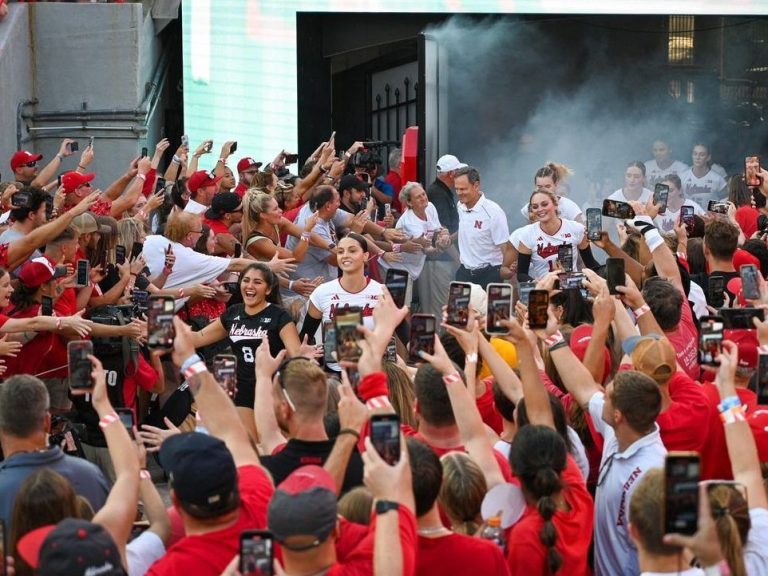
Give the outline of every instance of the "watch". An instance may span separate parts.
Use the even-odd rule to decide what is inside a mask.
[[[400,506],[401,505],[397,502],[385,500],[377,500],[375,504],[375,509],[376,515],[381,515],[393,510],[398,511]]]

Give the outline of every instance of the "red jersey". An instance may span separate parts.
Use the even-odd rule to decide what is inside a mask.
[[[239,554],[239,538],[241,531],[251,529],[265,529],[267,505],[274,491],[272,483],[265,470],[258,466],[250,465],[238,467],[238,484],[241,501],[238,520],[226,528],[198,535],[186,536],[169,548],[165,556],[156,562],[147,573],[150,576],[219,576],[235,555]]]
[[[668,451],[693,451],[700,452],[708,437],[710,423],[709,418],[710,409],[708,401],[701,384],[696,382],[683,372],[676,372],[667,384],[672,402],[657,418],[662,440]]]
[[[683,298],[683,302],[681,318],[677,326],[674,331],[665,333],[665,335],[675,350],[678,362],[691,379],[696,380],[699,378],[700,368],[698,361],[698,331],[694,322],[690,305],[687,302],[687,296],[681,291]]]
[[[45,379],[52,378],[68,378],[68,356],[66,343],[57,333],[45,331],[39,333],[30,341],[23,345],[16,357],[6,356],[4,358],[7,369],[3,376],[7,378],[16,374],[29,374],[38,376]],[[40,304],[36,304],[24,310],[16,310],[12,304],[5,311],[12,318],[33,318],[39,315]]]
[[[557,534],[555,547],[564,562],[557,576],[587,576],[591,574],[587,560],[592,538],[592,531],[594,519],[594,502],[587,489],[580,471],[574,459],[569,454],[566,467],[561,476],[561,480],[564,487],[563,495],[570,508],[570,511],[557,510],[552,519]],[[512,527],[508,541],[508,562],[511,575],[527,576],[537,574],[546,574],[546,550],[539,537],[544,522],[534,505],[529,504],[519,522]]]
[[[508,576],[510,572],[506,564],[501,548],[490,541],[454,533],[449,535],[435,538],[419,536],[415,576],[463,576],[473,574],[488,576]]]

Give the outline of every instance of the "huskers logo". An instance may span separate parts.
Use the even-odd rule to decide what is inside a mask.
[[[474,224],[474,228],[481,230],[483,222],[479,220],[476,220]]]

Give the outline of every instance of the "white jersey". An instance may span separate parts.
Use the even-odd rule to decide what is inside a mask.
[[[665,213],[657,216],[654,220],[654,222],[659,230],[663,233],[674,233],[674,226],[679,223],[680,215],[680,209],[673,211],[668,208]],[[682,206],[691,206],[694,210],[694,214],[699,215],[704,215],[705,211],[697,203],[687,199]]]
[[[710,200],[720,200],[725,197],[727,184],[723,177],[711,169],[704,176],[700,178],[694,175],[692,168],[681,175],[682,190],[686,198],[696,202],[704,209],[706,209]]]
[[[422,220],[410,209],[406,210],[398,220],[395,227],[405,232],[412,238],[418,238],[435,234],[440,230],[441,226],[437,211],[431,202],[427,205],[426,212],[426,220]],[[418,278],[422,271],[426,258],[425,253],[410,253],[402,252],[402,260],[399,262],[393,262],[389,264],[390,267],[407,271],[414,281]]]
[[[688,165],[678,160],[674,160],[670,166],[662,170],[658,165],[656,160],[653,159],[645,162],[646,174],[646,183],[649,188],[653,189],[656,184],[662,182],[666,176],[673,174],[680,175],[690,168]]]
[[[558,213],[562,218],[570,220],[576,220],[578,216],[582,214],[581,208],[572,200],[566,197],[558,196]],[[521,209],[521,213],[527,222],[529,219],[528,211],[529,207],[529,203],[526,203]]]
[[[518,247],[523,246],[532,252],[531,265],[528,273],[532,278],[537,279],[547,274],[550,270],[550,262],[553,267],[557,261],[559,245],[568,244],[573,245],[573,270],[576,271],[578,264],[578,246],[584,238],[585,228],[582,224],[569,220],[561,219],[561,227],[552,235],[548,234],[541,229],[540,223],[534,223],[522,228],[518,236]],[[509,240],[512,241],[512,234]]]

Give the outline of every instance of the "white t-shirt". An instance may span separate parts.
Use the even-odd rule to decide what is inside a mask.
[[[704,209],[706,209],[710,200],[719,200],[725,197],[727,183],[719,174],[712,170],[700,178],[694,175],[691,168],[680,176],[682,184],[682,190],[686,198],[695,201]]]
[[[144,576],[155,562],[164,556],[166,552],[163,542],[159,536],[150,530],[146,530],[137,537],[126,545],[126,556],[129,576]]]
[[[339,310],[343,311],[350,307],[360,307],[364,326],[372,330],[374,326],[372,315],[382,293],[382,286],[379,282],[369,279],[364,289],[356,293],[347,292],[341,285],[338,279],[318,285],[309,296],[310,301],[322,314],[322,323],[334,321]],[[328,364],[328,368],[337,371],[342,370],[337,363]]]
[[[151,277],[157,276],[162,271],[165,261],[165,251],[170,243],[173,247],[173,252],[176,258],[172,271],[166,280],[164,289],[184,287],[202,283],[212,282],[226,270],[230,263],[230,259],[202,254],[195,251],[178,243],[171,242],[163,236],[157,235],[151,235],[146,238],[142,253],[150,271]]]
[[[680,209],[673,211],[667,208],[665,214],[659,215],[653,220],[659,230],[663,233],[674,233],[674,225],[678,224],[680,216]],[[692,206],[694,210],[694,214],[703,215],[706,213],[698,203],[687,199],[683,204],[685,206]]]
[[[581,208],[572,200],[566,197],[558,196],[558,212],[561,217],[570,220],[576,220],[578,216],[582,214]],[[528,210],[530,203],[526,203],[521,209],[521,213],[527,222],[529,218]]]
[[[678,160],[674,160],[670,166],[665,169],[661,169],[658,165],[655,159],[653,159],[645,162],[646,174],[646,183],[649,188],[653,189],[656,184],[662,182],[667,175],[672,174],[680,175],[684,172],[689,169],[688,165]]]
[[[768,574],[768,509],[762,508],[754,508],[749,510],[751,525],[748,535],[747,543],[744,552],[744,556],[747,574]]]
[[[477,203],[469,210],[461,201],[457,205],[459,217],[458,242],[461,264],[469,269],[476,268],[486,264],[493,266],[500,266],[503,261],[503,254],[501,246],[508,240],[509,232],[506,214],[498,204],[490,200],[483,193]]]
[[[693,311],[698,319],[711,314],[707,306],[706,297],[702,288],[695,282],[691,281],[689,291],[688,298],[693,304]]]
[[[585,226],[577,222],[561,218],[561,226],[555,234],[551,235],[542,230],[539,221],[522,228],[518,236],[518,249],[522,245],[532,252],[529,274],[532,278],[537,279],[547,274],[550,270],[549,262],[557,263],[558,247],[563,244],[569,244],[573,246],[573,272],[578,269],[578,247],[584,238]],[[512,241],[512,234],[509,239]]]
[[[631,496],[645,473],[652,468],[664,468],[666,450],[656,424],[653,432],[637,440],[622,452],[618,452],[618,442],[613,429],[602,418],[605,394],[598,391],[589,400],[589,412],[595,428],[605,438],[600,467],[594,508],[595,514],[594,530],[595,550],[595,576],[612,576],[618,574],[626,576],[636,576],[640,574],[636,548],[629,535],[628,518]]]
[[[412,209],[407,209],[397,221],[395,228],[402,230],[413,238],[418,238],[427,235],[437,233],[441,227],[437,211],[431,202],[427,205],[426,212],[426,220],[421,220]],[[402,261],[390,263],[390,267],[407,271],[414,281],[418,278],[422,271],[427,256],[423,252],[414,254],[402,252]]]
[[[202,214],[209,208],[204,205],[199,203],[192,199],[189,199],[186,205],[185,204],[184,212],[187,212],[195,214]]]

